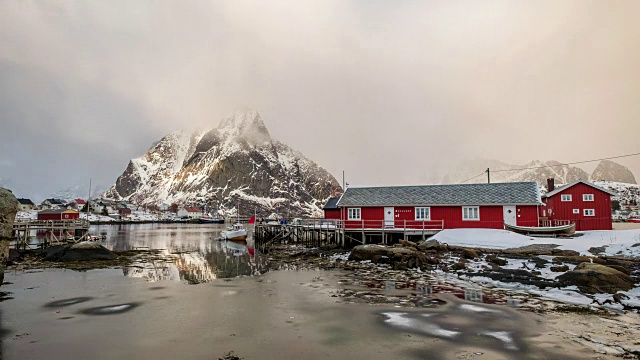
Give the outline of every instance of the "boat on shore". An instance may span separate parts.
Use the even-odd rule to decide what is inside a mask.
[[[632,216],[627,219],[627,222],[634,223],[640,223],[640,217],[638,217]]]
[[[226,231],[222,233],[222,240],[235,241],[241,241],[243,242],[247,240],[248,232],[241,223],[236,223]]]
[[[225,219],[223,218],[217,218],[206,216],[199,218],[198,221],[200,223],[221,224],[223,224],[225,223]]]
[[[538,227],[528,227],[512,225],[504,223],[505,229],[513,232],[525,235],[538,236],[569,236],[575,234],[575,223],[560,226]]]

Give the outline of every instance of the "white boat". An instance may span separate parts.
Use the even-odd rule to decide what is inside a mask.
[[[248,235],[248,231],[245,229],[241,223],[236,223],[226,231],[222,233],[222,239],[232,241],[246,241]]]

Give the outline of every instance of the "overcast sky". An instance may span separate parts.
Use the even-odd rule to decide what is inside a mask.
[[[114,1],[44,1],[0,0],[0,178],[8,178],[17,195],[39,197],[79,183],[113,184],[131,158],[139,156],[155,141],[177,128],[211,128],[235,109],[254,108],[260,112],[273,137],[303,152],[340,179],[343,168],[351,185],[421,183],[437,164],[478,157],[522,164],[535,159],[565,162],[640,152],[640,8],[640,1],[344,1]],[[619,160],[640,176],[640,157]]]

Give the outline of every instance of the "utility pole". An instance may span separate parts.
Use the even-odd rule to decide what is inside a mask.
[[[487,180],[490,185],[490,168],[487,168],[486,172],[487,174]]]
[[[345,188],[345,172],[343,169],[343,181],[342,184],[343,182],[342,190],[343,188],[343,193],[344,193],[346,189]]]
[[[91,194],[92,188],[92,180],[90,177],[89,191],[89,195],[86,202],[86,212],[89,213],[91,212],[90,209]]]

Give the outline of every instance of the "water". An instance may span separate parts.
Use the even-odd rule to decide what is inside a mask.
[[[104,269],[85,271],[50,269],[8,272],[2,290],[10,292],[13,298],[0,303],[0,359],[217,359],[231,350],[244,359],[424,359],[475,358],[480,354],[487,359],[563,359],[580,358],[573,343],[538,343],[531,338],[543,332],[534,315],[520,313],[510,307],[465,301],[454,294],[438,294],[438,284],[421,284],[410,290],[437,297],[437,306],[430,308],[399,309],[391,305],[348,304],[334,296],[345,286],[337,282],[349,273],[338,271],[271,271],[259,276],[233,277],[264,272],[266,259],[257,251],[250,251],[253,243],[250,238],[246,246],[215,241],[223,227],[210,225],[149,224],[92,227],[94,234],[106,234],[105,246],[115,250],[149,249],[161,251],[162,257],[122,269]],[[388,295],[409,291],[402,282],[389,281],[379,285],[372,283],[361,284],[359,289],[369,289],[373,286]],[[471,293],[469,299],[479,301],[477,293]]]
[[[224,225],[210,224],[136,224],[132,225],[108,225],[92,226],[89,231],[93,235],[105,235],[107,239],[101,243],[109,249],[121,251],[132,250],[156,250],[162,256],[147,260],[143,259],[132,266],[123,268],[123,275],[130,277],[139,277],[149,281],[171,280],[194,284],[208,282],[220,278],[228,278],[246,275],[257,275],[268,271],[268,262],[262,254],[254,249],[251,231],[246,244],[217,240],[225,229]]]

